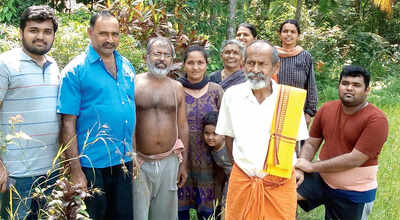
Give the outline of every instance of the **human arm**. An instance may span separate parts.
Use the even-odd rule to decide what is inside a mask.
[[[65,158],[68,162],[70,167],[70,172],[71,178],[70,180],[73,184],[78,185],[84,189],[88,188],[87,187],[87,181],[86,177],[81,168],[80,160],[78,152],[77,144],[76,129],[76,123],[77,117],[73,115],[62,114],[61,119],[61,123],[60,136],[59,138],[61,146],[66,148],[65,153],[64,151]]]
[[[322,138],[317,138],[309,137],[305,142],[303,146],[298,160],[295,166],[296,176],[296,181],[297,187],[301,185],[304,180],[304,172],[307,172],[302,165],[304,163],[313,163],[310,161],[312,161],[322,142]]]
[[[313,62],[311,54],[307,53],[305,68],[306,73],[307,77],[306,84],[304,88],[306,88],[307,92],[305,107],[304,109],[307,123],[308,126],[311,120],[311,119],[315,114],[317,112],[318,96],[317,88],[316,84],[314,71],[313,66]]]
[[[1,59],[0,62],[0,108],[2,108],[2,101],[4,98],[8,89],[8,69],[4,62],[3,63],[3,59]],[[2,193],[6,191],[7,185],[8,173],[7,169],[3,163],[2,159],[0,157],[0,192]]]
[[[229,136],[225,136],[225,142],[227,153],[232,162],[233,165],[234,162],[233,155],[232,151],[233,153],[232,149],[233,151],[233,140],[234,138]]]
[[[350,152],[327,160],[313,162],[303,159],[299,159],[296,165],[296,167],[308,173],[313,172],[321,172],[325,173],[334,172],[338,172],[361,166],[363,164],[369,159],[368,155],[361,152],[356,149],[352,149],[354,150]]]
[[[180,84],[176,87],[178,87],[177,91],[179,103],[178,108],[178,135],[185,147],[183,152],[182,153],[183,157],[183,161],[182,162],[179,166],[177,184],[178,182],[178,187],[182,187],[185,183],[187,179],[188,175],[187,170],[187,160],[188,156],[189,138],[189,129],[187,119],[185,97],[184,91],[182,86]]]
[[[215,132],[220,135],[224,135],[225,137],[225,144],[227,152],[228,155],[232,162],[233,163],[234,163],[233,154],[233,145],[234,135],[231,117],[229,108],[228,99],[230,98],[230,94],[229,91],[223,96],[221,106],[219,110],[219,114],[217,123],[216,130]]]
[[[0,160],[0,192],[2,193],[6,191],[7,187],[8,173],[7,169],[3,163],[1,159]]]
[[[308,128],[310,124],[313,116],[309,115],[311,114],[305,113],[304,114],[307,126]]]
[[[224,93],[224,91],[220,85],[218,85],[218,96],[217,105],[217,109],[220,109]]]

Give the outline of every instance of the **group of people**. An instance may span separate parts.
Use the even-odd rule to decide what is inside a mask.
[[[49,173],[60,145],[65,147],[64,158],[68,166],[71,183],[84,189],[97,187],[103,192],[84,199],[91,219],[181,220],[190,219],[190,209],[195,209],[199,219],[208,218],[217,212],[224,213],[217,218],[230,220],[295,219],[297,204],[306,211],[322,205],[326,207],[326,219],[366,219],[372,207],[377,188],[377,158],[387,137],[388,123],[383,112],[368,102],[370,75],[368,71],[357,65],[344,66],[339,79],[339,100],[327,102],[317,111],[317,92],[311,54],[296,44],[301,31],[297,20],[288,20],[282,23],[278,32],[282,46],[273,46],[267,41],[257,39],[257,30],[247,22],[238,26],[235,39],[224,40],[220,53],[224,68],[207,76],[208,55],[203,47],[196,45],[187,47],[183,59],[184,77],[175,80],[168,77],[175,55],[174,47],[169,39],[162,37],[150,38],[146,48],[147,73],[136,74],[133,65],[117,52],[120,36],[118,20],[107,10],[93,14],[87,31],[90,42],[86,50],[74,59],[60,72],[55,60],[46,54],[51,49],[58,24],[53,10],[47,6],[31,6],[22,13],[20,24],[20,36],[22,47],[0,54],[0,109],[1,131],[6,134],[16,127],[32,137],[8,143],[0,161],[0,189],[2,193],[1,218],[8,219],[7,210],[15,210],[17,218],[37,219],[38,209],[43,208],[43,201],[32,199],[33,187],[55,184],[57,173]],[[17,114],[24,118],[10,128],[9,119]],[[7,193],[12,184],[18,192],[13,203],[8,202],[13,194]],[[319,150],[318,160],[313,160]]]

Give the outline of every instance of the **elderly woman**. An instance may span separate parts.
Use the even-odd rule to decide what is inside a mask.
[[[221,51],[220,55],[224,65],[223,69],[212,73],[210,76],[210,81],[217,83],[223,87],[224,91],[232,86],[246,81],[246,77],[241,69],[242,62],[244,55],[244,48],[242,45],[242,43],[237,40],[227,40],[222,43]]]
[[[236,40],[238,40],[242,42],[245,47],[246,47],[253,41],[257,39],[257,33],[256,29],[253,25],[246,23],[242,23],[237,27],[236,34]]]
[[[213,212],[213,203],[216,198],[220,199],[223,182],[217,178],[217,167],[213,159],[210,151],[206,146],[202,135],[203,125],[203,119],[206,114],[211,111],[218,111],[222,100],[223,90],[218,84],[209,81],[205,75],[208,63],[207,59],[207,55],[203,47],[195,46],[191,46],[185,51],[184,58],[184,69],[187,77],[178,79],[184,87],[186,98],[187,116],[189,127],[188,165],[188,178],[186,184],[178,190],[179,206],[179,220],[189,219],[189,209],[192,208],[196,209],[198,214],[198,219],[207,219]]]
[[[311,54],[296,43],[301,32],[297,20],[286,20],[280,25],[279,34],[281,42],[281,47],[277,46],[276,47],[278,51],[280,59],[280,69],[278,74],[275,78],[279,84],[284,84],[307,90],[307,96],[304,110],[307,123],[308,125],[310,123],[311,119],[315,114],[317,109],[318,98],[314,72],[313,69],[313,63]]]

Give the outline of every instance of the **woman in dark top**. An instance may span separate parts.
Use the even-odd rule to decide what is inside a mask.
[[[220,55],[224,65],[224,69],[211,73],[210,77],[210,81],[217,83],[225,90],[232,86],[247,81],[246,77],[241,69],[244,52],[244,48],[241,42],[237,40],[225,40],[222,44]]]
[[[317,110],[318,97],[314,74],[312,57],[310,53],[297,45],[297,41],[301,32],[297,20],[287,20],[281,24],[281,25],[278,33],[281,41],[281,47],[277,46],[276,47],[278,51],[280,59],[280,69],[278,75],[273,77],[279,84],[283,84],[307,90],[307,96],[304,110],[307,123],[308,125],[310,123],[311,119],[315,114]]]

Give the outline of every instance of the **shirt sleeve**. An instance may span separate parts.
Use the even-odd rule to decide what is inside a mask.
[[[301,140],[305,140],[309,138],[307,126],[304,114],[302,114],[299,128],[298,133],[297,139],[298,141]]]
[[[323,138],[323,134],[321,122],[323,112],[324,108],[324,106],[322,106],[318,111],[315,116],[311,126],[309,136],[315,138]]]
[[[234,137],[234,134],[232,124],[231,115],[230,115],[228,99],[229,99],[229,94],[225,94],[222,99],[221,107],[220,108],[218,120],[216,128],[216,133],[222,135],[233,137]]]
[[[313,68],[313,62],[311,54],[310,53],[307,60],[306,58],[307,83],[306,81],[307,84],[305,88],[307,88],[307,94],[305,108],[305,112],[313,117],[317,111],[318,97],[316,84],[315,80],[315,76]]]
[[[364,129],[356,144],[355,149],[356,149],[372,158],[376,158],[380,153],[383,146],[387,139],[388,133],[388,122],[386,117],[382,116],[373,117],[368,120],[368,124]]]
[[[225,146],[224,146],[218,151],[216,151],[212,150],[211,153],[213,157],[213,158],[217,165],[224,169],[225,173],[228,175],[230,175],[232,167],[232,161],[231,161]]]
[[[3,61],[4,60],[0,60],[0,102],[2,102],[8,90],[9,76],[9,72],[8,68]]]
[[[79,115],[81,99],[80,84],[79,76],[78,75],[77,68],[70,68],[67,66],[62,72],[62,76],[58,99],[57,108],[57,113],[62,114],[66,114],[78,116]]]

